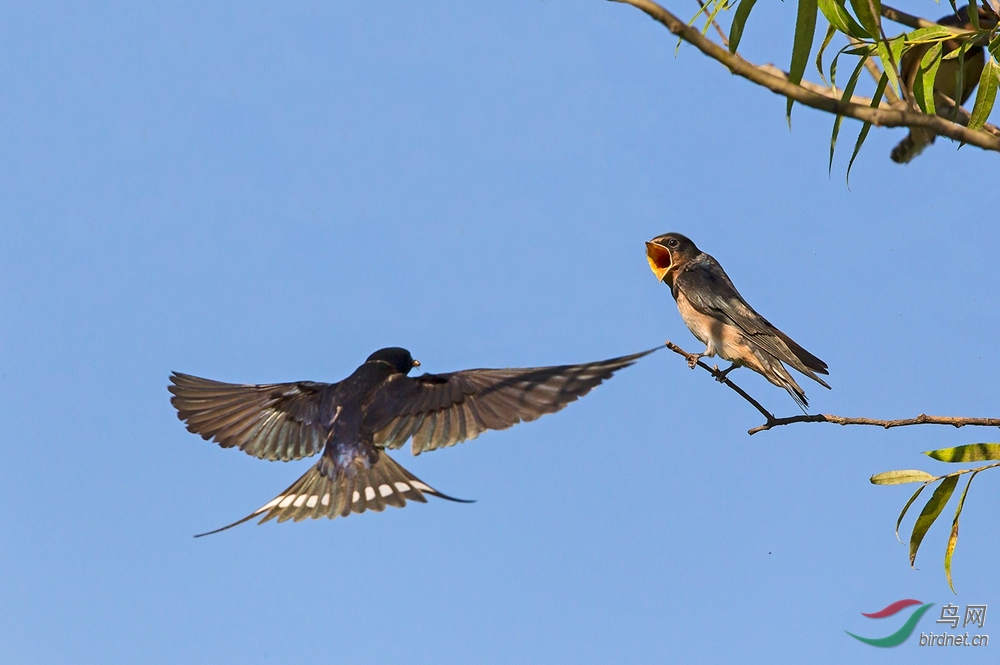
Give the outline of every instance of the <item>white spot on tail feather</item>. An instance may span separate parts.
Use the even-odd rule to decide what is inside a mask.
[[[355,490],[353,493],[352,499],[352,503],[357,502],[360,500],[361,495],[360,495],[359,491]]]
[[[301,507],[306,501],[309,497],[304,494],[298,496],[294,502],[294,507]]]
[[[393,493],[392,487],[387,484],[383,484],[379,486],[379,492],[383,498],[390,495]]]
[[[411,479],[410,484],[415,488],[419,490],[434,492],[432,488],[418,480]]]
[[[410,486],[403,482],[397,481],[394,484],[397,489],[402,492],[406,492],[406,491],[410,490]]]
[[[278,504],[284,497],[284,495],[280,495],[274,499],[263,506],[257,510],[254,514],[258,514],[267,510]]]
[[[376,493],[373,487],[369,486],[365,488],[365,496],[366,500],[370,500],[375,499]]]
[[[278,505],[279,508],[285,508],[291,504],[296,498],[296,494],[290,494],[285,497]]]
[[[330,493],[327,493],[323,495],[322,500],[321,502],[323,506],[328,506],[330,502]]]
[[[316,506],[319,500],[319,495],[314,495],[309,497],[307,503],[306,502],[307,507],[312,508]]]

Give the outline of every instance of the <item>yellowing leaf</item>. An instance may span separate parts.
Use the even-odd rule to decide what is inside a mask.
[[[976,443],[956,447],[927,451],[923,454],[939,461],[953,463],[961,463],[992,460],[1000,460],[1000,443]]]
[[[926,483],[937,479],[938,478],[924,471],[918,470],[894,470],[873,475],[870,480],[871,484],[882,485],[894,485],[921,482]]]

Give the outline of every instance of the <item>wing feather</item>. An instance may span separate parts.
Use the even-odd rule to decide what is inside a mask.
[[[230,384],[174,372],[170,378],[171,401],[188,430],[216,443],[225,448],[234,447],[261,459],[288,461],[316,454],[322,450],[335,408],[335,384],[304,382],[258,385]]]
[[[504,369],[474,369],[439,375],[427,374],[412,378],[404,375],[392,376],[380,390],[366,414],[365,426],[372,434],[376,446],[396,449],[412,438],[412,452],[416,454],[473,439],[488,429],[499,430],[558,411],[585,394],[621,369],[654,350],[592,363],[534,368]]]

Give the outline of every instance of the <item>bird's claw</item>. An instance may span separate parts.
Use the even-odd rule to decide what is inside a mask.
[[[714,377],[718,382],[723,383],[727,380],[728,375],[732,370],[736,369],[738,365],[734,362],[730,367],[725,370],[720,371],[717,365],[713,367],[715,368]]]
[[[699,361],[705,354],[693,354],[688,357],[687,362],[689,368],[694,369]]]

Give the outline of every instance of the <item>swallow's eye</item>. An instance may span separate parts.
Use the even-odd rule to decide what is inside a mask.
[[[672,248],[676,248],[679,244],[677,239],[673,238],[669,238],[667,242],[667,246]]]

